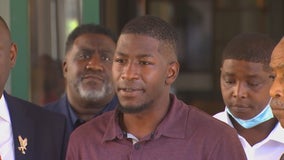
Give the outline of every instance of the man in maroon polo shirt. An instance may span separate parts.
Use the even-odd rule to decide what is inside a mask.
[[[96,160],[125,160],[129,159],[150,160],[210,160],[246,160],[245,154],[235,131],[225,124],[215,119],[194,107],[186,104],[181,101],[174,95],[170,93],[170,87],[178,75],[179,69],[179,64],[177,58],[177,40],[175,31],[168,23],[156,17],[150,16],[143,16],[134,19],[125,25],[119,38],[114,56],[114,60],[112,68],[112,73],[114,85],[119,101],[119,105],[117,109],[97,117],[81,126],[72,133],[67,152],[67,160],[89,159]]]

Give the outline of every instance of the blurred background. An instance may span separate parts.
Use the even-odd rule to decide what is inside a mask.
[[[61,96],[64,91],[64,79],[62,75],[61,63],[64,56],[65,41],[68,34],[78,25],[84,23],[95,23],[104,25],[111,29],[118,35],[123,25],[129,20],[137,16],[148,14],[160,17],[174,26],[176,29],[182,42],[179,47],[181,70],[180,74],[177,80],[174,84],[172,90],[179,98],[190,104],[195,105],[209,114],[213,114],[223,110],[224,106],[221,96],[219,82],[219,75],[220,61],[222,50],[230,39],[236,35],[243,32],[258,32],[270,35],[277,43],[284,34],[284,0],[278,0],[161,0],[46,0],[42,1],[36,0],[0,0],[0,14],[7,22],[11,29],[13,40],[18,44],[18,55],[16,67],[13,70],[8,83],[5,89],[11,94],[41,105],[57,100]]]

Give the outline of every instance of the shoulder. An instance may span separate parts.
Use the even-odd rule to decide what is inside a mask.
[[[214,141],[216,142],[222,138],[225,137],[230,137],[230,135],[235,136],[237,135],[236,131],[231,127],[225,123],[215,118],[194,106],[185,104],[183,101],[176,99],[173,102],[175,109],[173,110],[175,115],[178,114],[182,114],[183,116],[186,120],[186,133],[187,137],[191,137],[192,135],[196,135],[197,132],[200,137],[206,137],[206,139],[213,139],[210,141]]]
[[[205,128],[207,128],[209,130],[216,130],[216,132],[220,132],[217,130],[226,130],[230,132],[234,130],[233,129],[225,123],[215,118],[201,110],[193,106],[190,106],[191,110],[189,113],[189,118],[191,122],[189,122],[193,125],[194,125],[193,122],[199,122],[197,123],[199,127],[206,126]]]
[[[101,115],[98,116],[89,121],[75,129],[71,134],[70,141],[72,141],[71,143],[79,144],[80,143],[90,143],[92,140],[92,142],[97,143],[97,141],[101,141],[105,134],[107,132],[115,130],[114,124],[113,121],[115,113],[115,110],[107,112],[106,112]],[[86,139],[89,139],[90,141],[86,142]]]
[[[114,118],[115,110],[111,110],[113,111],[106,112],[101,115],[98,116],[89,121],[82,125],[77,128],[74,132],[74,134],[80,134],[78,135],[87,134],[91,133],[93,130],[97,132],[97,133],[104,132],[109,124],[110,124],[110,121]]]
[[[22,99],[8,95],[4,95],[8,106],[12,124],[13,132],[14,135],[21,135],[28,138],[35,143],[29,144],[30,148],[40,148],[44,152],[39,151],[35,157],[40,156],[44,156],[45,153],[47,157],[54,157],[52,159],[60,159],[55,157],[63,156],[65,151],[65,147],[67,143],[66,126],[66,119],[63,115],[43,109],[43,108],[37,105]]]
[[[196,143],[198,143],[202,146],[206,146],[208,152],[212,157],[220,157],[216,159],[227,159],[231,157],[230,159],[240,159],[244,159],[245,156],[243,151],[242,146],[239,140],[238,135],[236,130],[225,123],[213,117],[197,108],[193,106],[189,106],[190,110],[188,113],[187,128],[187,137],[190,139],[197,139]]]
[[[67,99],[65,95],[63,96],[58,100],[47,104],[42,107],[46,109],[48,110],[55,111],[59,111],[63,108],[67,106]]]
[[[27,117],[31,118],[35,120],[39,120],[46,121],[46,120],[53,121],[65,121],[65,117],[60,114],[46,110],[41,107],[37,105],[22,99],[9,95],[5,95],[5,98],[7,102],[10,112],[20,112]]]
[[[220,133],[220,131],[225,132],[223,131],[230,132],[234,132],[234,130],[229,126],[223,122],[220,121],[208,114],[194,106],[185,104],[184,102],[175,98],[173,102],[174,109],[172,109],[173,114],[176,115],[181,114],[179,115],[185,118],[187,122],[186,122],[188,133],[189,135],[197,131],[202,133],[203,134],[208,134],[208,131],[211,135],[215,133],[217,137]]]

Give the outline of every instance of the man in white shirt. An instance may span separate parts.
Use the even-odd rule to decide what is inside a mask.
[[[284,37],[283,37],[274,49],[271,56],[270,66],[273,70],[275,74],[274,80],[272,85],[270,89],[270,95],[272,98],[271,102],[271,106],[273,113],[277,119],[278,119],[282,126],[283,128],[284,126],[284,85],[283,80],[284,72],[283,68],[284,68],[283,62],[284,58]],[[282,155],[281,160],[284,160],[284,150]]]
[[[7,160],[63,160],[65,157],[66,144],[67,140],[66,133],[66,120],[64,116],[46,110],[34,104],[9,95],[5,92],[4,87],[9,75],[11,69],[12,69],[16,62],[17,50],[16,44],[12,42],[9,29],[4,19],[0,16],[0,159]]]
[[[270,65],[273,70],[275,74],[275,78],[273,83],[270,89],[270,94],[272,98],[271,105],[272,110],[274,114],[278,119],[280,122],[283,128],[284,128],[284,83],[282,79],[283,79],[284,75],[284,64],[283,66],[284,58],[284,37],[283,37],[274,49],[271,58]]]
[[[270,102],[269,90],[273,80],[273,74],[269,65],[270,57],[275,44],[268,36],[262,34],[252,33],[244,33],[235,37],[228,43],[223,52],[222,61],[220,82],[223,99],[226,106],[225,111],[217,114],[214,117],[228,124],[236,129],[247,156],[248,160],[278,160],[281,156],[284,150],[284,131],[278,121],[274,117],[269,104]]]
[[[14,150],[13,139],[12,126],[8,109],[5,99],[3,96],[1,96],[0,101],[0,129],[1,133],[5,133],[6,134],[1,134],[0,141],[0,160],[2,156],[6,158],[7,159],[11,159],[11,160],[15,159],[14,156]]]

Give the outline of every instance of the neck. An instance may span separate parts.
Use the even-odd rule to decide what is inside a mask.
[[[139,113],[123,113],[121,123],[121,127],[127,132],[132,134],[139,139],[140,139],[149,135],[154,132],[159,124],[163,119],[167,113],[170,105],[169,99],[168,101],[164,101],[167,103],[163,103],[166,105],[158,105],[153,107],[148,107],[148,109],[143,111]]]
[[[242,126],[237,123],[234,119],[230,117],[232,123],[235,129],[237,130],[238,134],[245,138],[248,143],[252,146],[260,142],[266,138],[271,132],[274,128],[277,123],[278,122],[276,118],[273,118],[258,125],[252,128],[247,129],[242,127]]]
[[[83,112],[79,112],[73,108],[75,112],[75,113],[79,119],[86,121],[88,121],[92,119],[97,112],[89,112],[87,111]]]
[[[85,121],[87,121],[91,119],[98,113],[102,111],[107,104],[111,101],[112,97],[112,95],[107,97],[108,98],[104,98],[104,100],[93,102],[95,101],[87,101],[81,98],[75,98],[67,95],[68,99],[69,102],[71,106],[75,113],[78,117],[79,118]]]

